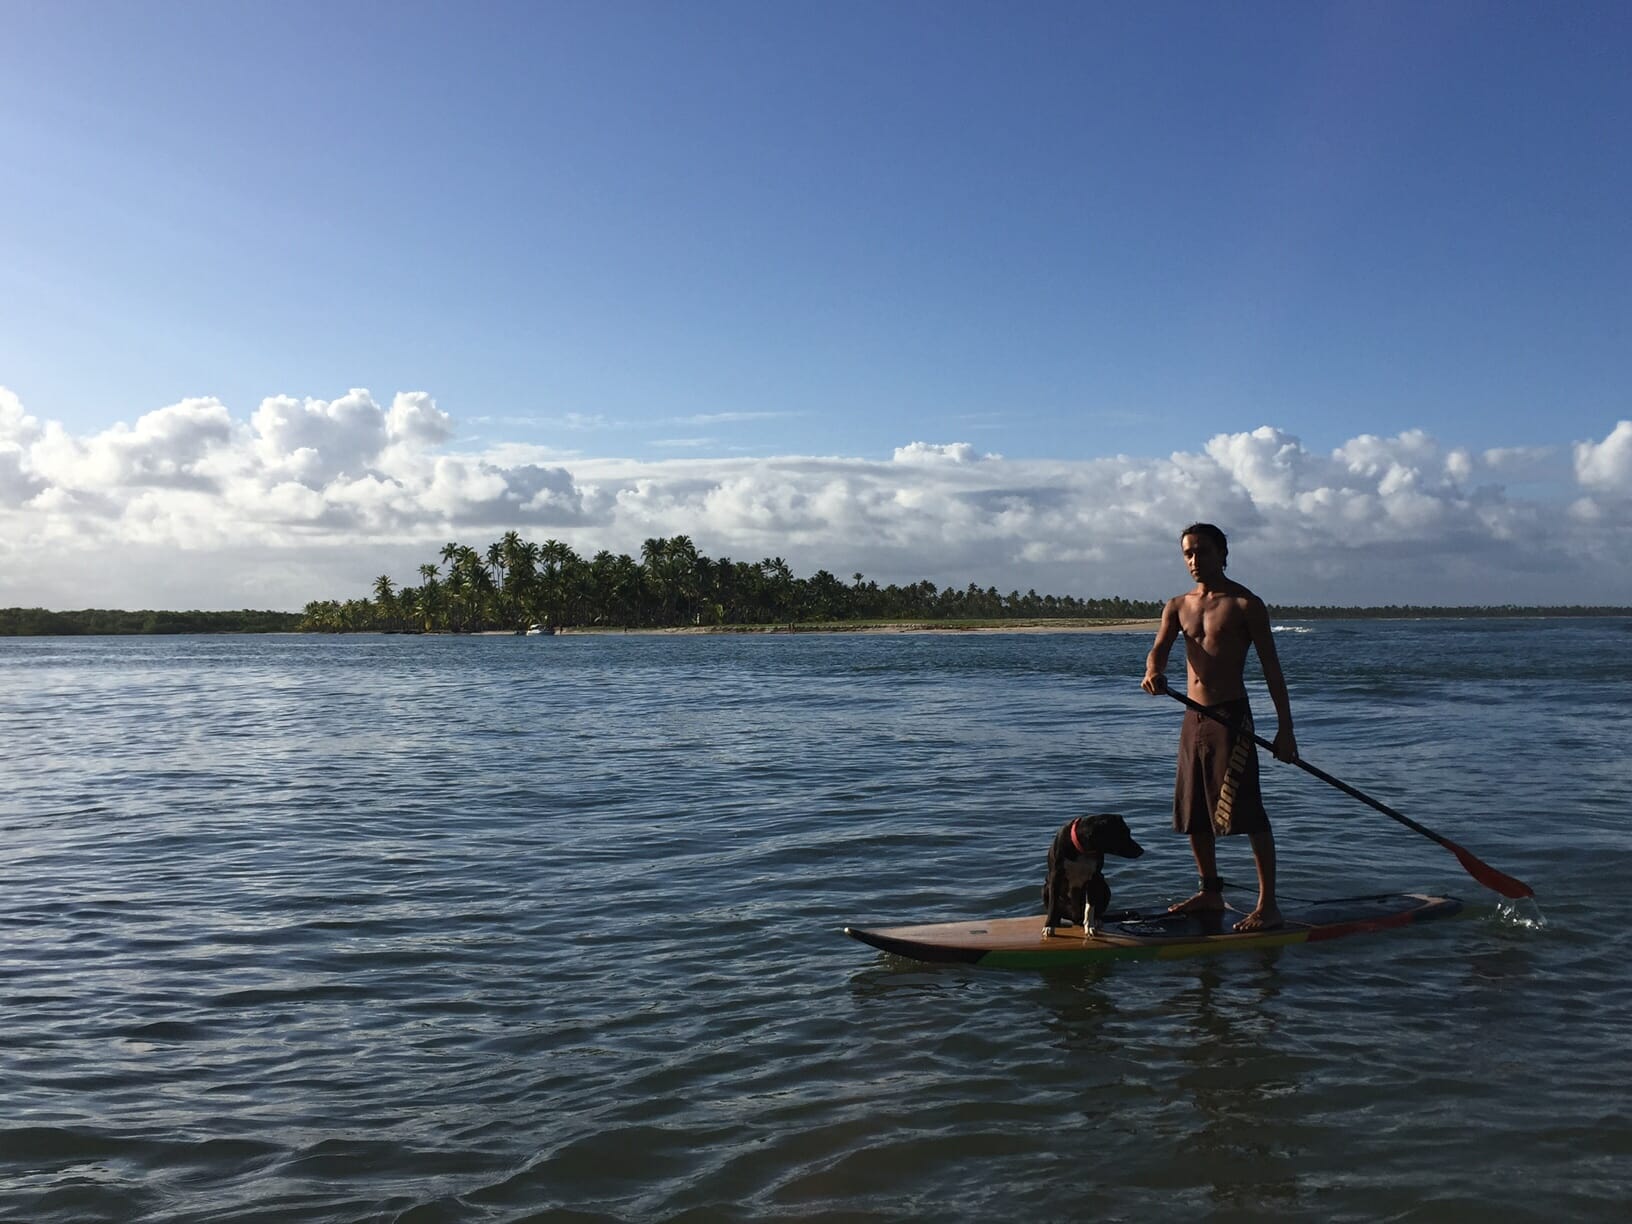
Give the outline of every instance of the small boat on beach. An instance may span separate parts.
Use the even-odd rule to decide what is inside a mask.
[[[538,623],[534,623],[529,626],[525,632],[525,636],[547,636],[552,635],[556,632],[553,626]]]

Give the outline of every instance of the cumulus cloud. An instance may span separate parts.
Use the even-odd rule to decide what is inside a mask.
[[[967,464],[977,462],[981,457],[969,443],[934,444],[915,441],[905,446],[896,448],[893,455],[894,462],[901,464],[936,464],[940,463]]]
[[[1576,475],[1581,485],[1590,490],[1615,496],[1632,496],[1632,420],[1621,420],[1602,442],[1578,442],[1574,449]]]
[[[122,424],[86,439],[72,437],[59,425],[51,422],[29,449],[29,467],[51,487],[100,494],[116,489],[162,487],[216,490],[219,486],[207,463],[214,452],[230,443],[232,424],[226,408],[215,399],[190,399],[144,414],[131,427]]]
[[[1257,504],[1268,507],[1289,506],[1301,487],[1308,483],[1310,466],[1316,460],[1303,450],[1297,439],[1267,426],[1248,433],[1215,436],[1206,443],[1206,455]]]
[[[385,421],[387,437],[394,443],[413,446],[436,446],[448,441],[454,435],[451,417],[436,406],[434,401],[427,393],[397,393]]]
[[[388,440],[387,419],[366,391],[355,389],[339,399],[327,401],[280,396],[264,399],[251,418],[255,450],[267,470],[277,472],[314,488],[345,472],[359,473],[380,455]]]
[[[46,486],[43,481],[24,469],[26,453],[40,434],[38,422],[24,411],[20,398],[6,387],[0,387],[0,507],[20,504],[44,493]]]
[[[645,537],[687,533],[711,556],[783,556],[801,573],[820,568],[900,581],[1155,597],[1182,586],[1175,531],[1199,518],[1225,526],[1237,575],[1279,602],[1632,602],[1632,576],[1620,540],[1632,491],[1632,421],[1575,448],[1573,474],[1550,461],[1551,447],[1522,452],[1445,445],[1418,429],[1388,437],[1360,434],[1325,452],[1274,426],[1212,436],[1167,456],[1010,460],[960,441],[906,442],[887,459],[829,457],[610,459],[517,444],[456,451],[454,421],[425,392],[399,393],[385,406],[359,388],[332,400],[270,396],[242,419],[214,398],[187,399],[85,437],[30,416],[18,396],[0,387],[0,603],[229,605],[250,599],[280,607],[363,592],[378,572],[407,578],[449,538],[480,545],[513,528],[534,539],[559,538],[587,553],[603,548],[636,554]],[[1502,479],[1551,471],[1562,478],[1547,496],[1510,497]]]
[[[21,445],[31,441],[39,435],[39,423],[25,411],[19,396],[8,388],[0,386],[0,444]]]

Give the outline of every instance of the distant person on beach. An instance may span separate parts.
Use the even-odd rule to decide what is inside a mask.
[[[1248,650],[1255,647],[1278,721],[1273,754],[1286,763],[1297,759],[1289,699],[1264,603],[1248,589],[1225,576],[1228,548],[1225,532],[1210,523],[1194,523],[1181,532],[1181,551],[1196,588],[1166,602],[1155,642],[1149,654],[1142,688],[1153,695],[1167,692],[1165,671],[1171,649],[1181,632],[1185,639],[1189,698],[1228,720],[1226,724],[1187,709],[1181,731],[1174,800],[1174,829],[1188,835],[1201,882],[1198,893],[1173,907],[1171,912],[1220,912],[1225,908],[1215,854],[1215,837],[1245,833],[1250,840],[1260,888],[1256,907],[1234,925],[1237,931],[1271,930],[1283,925],[1276,899],[1275,842],[1260,792],[1259,767],[1243,674]]]

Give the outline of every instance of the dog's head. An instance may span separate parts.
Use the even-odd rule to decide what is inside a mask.
[[[1131,835],[1123,817],[1116,814],[1103,813],[1075,818],[1062,827],[1056,839],[1056,845],[1063,857],[1067,859],[1085,855],[1101,856],[1112,855],[1131,859],[1140,857],[1144,852]]]

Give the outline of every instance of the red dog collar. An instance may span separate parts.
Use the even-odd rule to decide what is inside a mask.
[[[1086,854],[1087,852],[1078,835],[1078,825],[1081,818],[1074,818],[1071,824],[1070,833],[1072,843],[1080,854]]]

